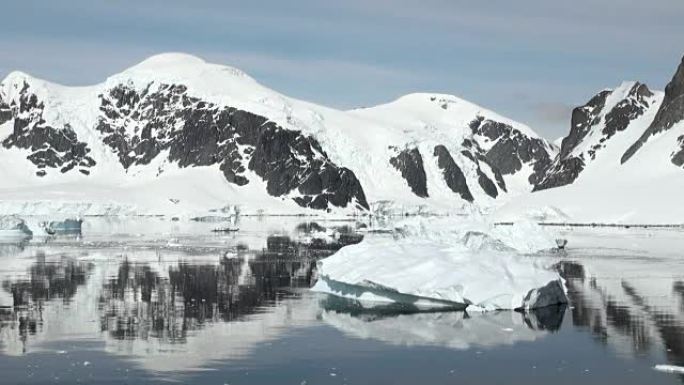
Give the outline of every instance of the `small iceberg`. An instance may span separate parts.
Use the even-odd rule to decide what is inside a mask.
[[[46,233],[50,235],[61,234],[81,234],[83,220],[79,219],[66,219],[61,221],[52,221],[44,224],[44,228]]]
[[[553,245],[553,239],[533,245],[528,242],[519,242],[520,238],[511,228],[488,235],[473,232],[473,227],[460,224],[457,231],[426,237],[424,232],[420,230],[420,236],[410,236],[395,240],[366,240],[357,245],[346,246],[330,257],[318,262],[318,280],[312,290],[355,300],[367,306],[375,304],[400,303],[421,308],[441,308],[465,309],[470,311],[509,310],[526,310],[567,303],[567,299],[564,282],[557,272],[542,264],[541,260],[520,254]],[[530,232],[528,239],[540,238],[537,227],[521,226],[520,231]]]
[[[28,227],[23,219],[17,216],[0,216],[0,242],[5,243],[21,242],[32,238],[33,232]]]
[[[672,365],[668,365],[663,364],[659,365],[655,365],[654,370],[659,371],[667,373],[684,374],[684,367],[680,366]]]

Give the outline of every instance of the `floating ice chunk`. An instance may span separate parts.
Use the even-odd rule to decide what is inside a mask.
[[[680,374],[684,374],[684,367],[680,366],[670,365],[664,365],[660,364],[662,365],[656,365],[654,368],[655,370],[663,372]]]
[[[0,241],[8,242],[20,241],[30,239],[33,235],[32,231],[28,227],[22,218],[15,216],[0,216]]]
[[[527,221],[522,221],[504,225],[498,225],[484,221],[475,221],[457,217],[426,218],[416,217],[401,222],[395,226],[397,233],[404,238],[418,238],[441,243],[454,244],[464,244],[473,250],[493,250],[497,251],[514,250],[523,253],[532,253],[556,248],[555,237],[535,222]]]
[[[84,222],[80,219],[66,219],[61,221],[51,221],[45,225],[45,231],[49,234],[81,234],[82,222]]]
[[[330,257],[319,262],[318,271],[319,279],[312,290],[331,294],[364,302],[387,303],[396,302],[419,307],[442,307],[467,308],[471,310],[527,309],[536,308],[567,302],[564,285],[560,276],[533,259],[510,252],[475,251],[461,244],[447,244],[410,238],[395,241],[387,240],[366,240],[360,244],[345,247]]]

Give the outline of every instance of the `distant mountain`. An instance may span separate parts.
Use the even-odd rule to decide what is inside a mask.
[[[605,90],[599,93],[583,106],[575,108],[572,113],[570,133],[562,141],[559,153],[534,188],[535,191],[567,185],[575,182],[585,168],[598,167],[602,163],[615,161],[615,151],[624,151],[624,141],[634,141],[634,136],[641,133],[643,124],[653,119],[653,115],[662,102],[662,93],[654,93],[646,85],[636,82],[626,82],[614,90]]]
[[[684,57],[673,78],[666,87],[664,98],[656,115],[648,128],[631,147],[630,146],[622,157],[620,162],[625,163],[636,153],[649,142],[656,139],[669,131],[674,134],[669,136],[677,136],[678,148],[671,154],[672,162],[676,165],[681,167],[684,163],[684,135],[682,135],[683,126],[675,127],[676,124],[684,120]]]
[[[684,186],[684,172],[680,169],[684,164],[684,59],[664,92],[650,91],[646,85],[636,82],[626,82],[614,90],[603,90],[583,106],[576,108],[572,115],[570,133],[562,139],[560,150],[531,193],[524,194],[499,208],[496,213],[499,219],[510,220],[522,217],[530,217],[544,221],[620,223],[684,223],[684,210],[679,203]]]
[[[406,212],[467,210],[470,205],[486,207],[543,185],[550,176],[546,169],[556,167],[558,149],[527,127],[451,95],[411,94],[383,106],[349,111],[341,111],[289,98],[265,87],[237,69],[207,63],[198,58],[181,54],[165,54],[152,57],[98,85],[86,87],[63,87],[14,71],[0,85],[0,211],[5,213],[126,214],[192,214],[228,212],[290,214],[323,211],[349,214],[373,211]],[[645,91],[635,91],[635,103],[655,103],[655,96]]]

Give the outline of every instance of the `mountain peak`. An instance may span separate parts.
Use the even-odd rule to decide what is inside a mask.
[[[210,63],[199,57],[183,53],[162,53],[150,57],[118,74],[112,76],[107,81],[118,83],[123,79],[128,80],[142,81],[144,83],[155,81],[171,83],[199,82],[205,85],[217,84],[225,81],[238,80],[252,83],[255,81],[241,70],[229,66]]]
[[[153,69],[157,70],[167,68],[192,67],[205,65],[206,61],[196,56],[183,53],[163,53],[149,57],[131,68],[132,69],[142,70],[149,69]]]
[[[11,87],[20,89],[24,87],[25,84],[30,84],[34,83],[38,80],[25,72],[17,71],[13,71],[7,75],[0,83],[5,87]]]
[[[684,119],[684,57],[672,79],[666,87],[663,101],[652,123],[639,139],[631,146],[627,150],[623,155],[620,163],[624,163],[630,159],[652,136],[668,130]],[[678,160],[675,164],[680,165]]]

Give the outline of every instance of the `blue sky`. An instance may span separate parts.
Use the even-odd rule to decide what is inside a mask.
[[[95,84],[153,54],[170,51],[191,53],[211,61],[236,66],[266,85],[288,95],[336,107],[347,108],[384,103],[404,94],[418,91],[452,93],[527,124],[549,139],[564,135],[569,128],[570,110],[603,89],[619,85],[624,80],[641,80],[654,89],[663,89],[684,54],[684,0],[575,0],[567,2],[543,0],[490,0],[486,1],[434,0],[348,0],[336,2],[324,0],[265,0],[261,1],[177,0],[9,0],[3,4],[0,25],[0,78],[13,70],[21,70],[46,79],[70,85]]]

